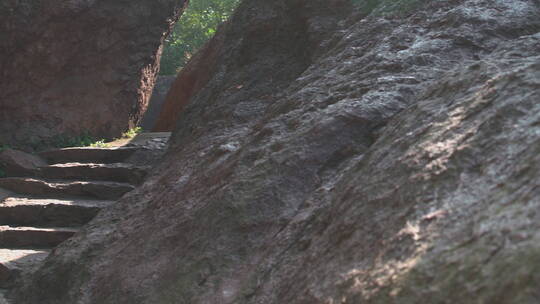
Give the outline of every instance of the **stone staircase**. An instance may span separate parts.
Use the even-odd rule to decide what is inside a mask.
[[[47,164],[38,168],[25,176],[11,176],[0,179],[0,192],[4,192],[0,197],[0,304],[2,304],[1,289],[10,289],[15,279],[23,273],[31,271],[45,259],[52,248],[74,235],[81,226],[88,222],[103,208],[112,204],[126,193],[134,189],[136,185],[142,182],[149,167],[123,162],[141,147],[119,147],[114,149],[98,148],[72,148],[49,151],[38,154]]]

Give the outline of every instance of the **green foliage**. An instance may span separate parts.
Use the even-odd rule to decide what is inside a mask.
[[[7,176],[7,175],[5,171],[0,167],[0,178],[8,177]]]
[[[185,66],[194,53],[202,47],[215,33],[219,24],[227,20],[234,10],[239,2],[239,0],[191,0],[188,8],[176,25],[173,31],[166,41],[162,55],[160,75],[174,75]]]
[[[77,136],[71,137],[63,135],[59,135],[53,138],[52,143],[52,145],[59,148],[76,147],[84,147],[89,146],[97,140],[91,136],[87,133]]]
[[[95,142],[90,145],[91,147],[104,148],[110,147],[110,144],[106,143],[105,140],[100,140]]]
[[[9,145],[0,143],[0,152],[1,152],[5,150],[13,148]]]
[[[141,127],[135,127],[122,134],[122,138],[127,139],[135,137],[135,136],[143,131]]]
[[[61,135],[57,136],[52,139],[52,146],[57,148],[80,147],[90,147],[105,148],[110,147],[110,144],[105,141],[105,139],[98,139],[92,136],[87,133],[84,133],[78,136],[69,136]],[[129,130],[122,134],[121,139],[129,139],[134,137],[143,131],[141,127],[137,127]],[[39,151],[40,149],[35,148]]]
[[[78,136],[69,136],[61,135],[57,136],[52,139],[52,146],[57,148],[80,147],[107,147],[108,145],[106,144],[104,139],[99,140],[93,137],[87,133],[84,133]]]
[[[165,43],[161,61],[161,67],[160,74],[165,75],[174,75],[185,66],[194,53],[202,47],[215,33],[219,24],[228,19],[241,0],[191,0],[188,8],[184,14],[183,14]],[[350,0],[359,10],[363,11],[367,14],[380,15],[402,15],[407,13],[418,7],[423,0]]]

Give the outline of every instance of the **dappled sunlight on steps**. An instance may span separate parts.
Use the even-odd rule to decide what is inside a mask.
[[[90,221],[102,209],[112,205],[118,199],[141,183],[151,166],[133,161],[129,158],[140,151],[165,149],[170,133],[142,133],[128,142],[118,143],[110,148],[70,148],[47,151],[38,154],[48,165],[37,169],[26,176],[11,176],[0,179],[0,304],[8,303],[4,297],[22,275],[31,273],[42,264],[52,249],[75,234],[82,226]]]

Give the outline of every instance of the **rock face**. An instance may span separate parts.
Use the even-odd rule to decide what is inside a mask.
[[[155,81],[163,38],[182,10],[185,0],[165,0],[161,1],[139,0],[134,1],[118,0],[109,1],[81,0],[66,1],[6,0],[0,4],[0,123],[0,143],[25,146],[38,147],[55,137],[89,134],[99,138],[109,138],[118,136],[127,129],[136,125],[144,112]]]
[[[139,126],[144,130],[150,131],[154,129],[160,114],[162,108],[165,102],[165,99],[176,77],[171,75],[160,75],[157,79],[149,102],[147,110],[144,114],[143,118]]]
[[[220,52],[224,46],[225,34],[223,27],[229,26],[226,22],[217,33],[202,49],[198,51],[178,75],[172,84],[164,100],[157,117],[155,125],[153,125],[153,131],[158,132],[171,132],[175,127],[178,119],[193,96],[201,90],[208,82],[215,72],[216,65],[222,53]]]
[[[246,0],[220,35],[225,39],[206,85],[193,93],[178,120],[168,154],[144,185],[127,195],[113,208],[99,214],[86,228],[54,251],[43,266],[15,294],[19,303],[258,303],[538,303],[540,280],[540,73],[540,2],[533,0],[497,1],[422,1],[422,9],[383,17],[358,13],[346,16],[352,10],[345,2],[320,0]]]

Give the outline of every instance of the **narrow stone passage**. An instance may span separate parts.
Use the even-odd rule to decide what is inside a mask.
[[[24,176],[10,176],[0,179],[0,304],[7,303],[3,295],[23,273],[30,272],[41,264],[52,249],[75,234],[81,226],[87,223],[102,209],[114,203],[118,199],[142,182],[150,167],[148,163],[148,151],[154,156],[160,153],[155,150],[163,151],[168,139],[168,134],[161,133],[156,135],[141,135],[142,140],[136,141],[125,146],[110,148],[71,148],[48,151],[38,154],[48,164]],[[144,161],[126,161],[134,156]]]

